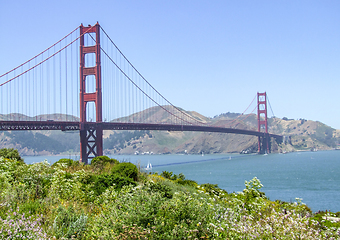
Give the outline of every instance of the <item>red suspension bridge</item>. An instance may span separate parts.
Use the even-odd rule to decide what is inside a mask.
[[[12,70],[0,76],[0,131],[25,130],[60,130],[65,131],[78,130],[80,134],[80,160],[86,164],[93,157],[103,155],[103,130],[147,130],[216,132],[252,135],[258,137],[258,152],[270,152],[270,138],[282,139],[282,136],[268,133],[267,114],[267,93],[257,93],[258,130],[237,129],[230,127],[221,127],[209,125],[200,119],[192,116],[180,108],[175,106],[152,86],[131,63],[119,49],[98,23],[92,26],[82,26],[78,27],[59,41],[44,51]]]

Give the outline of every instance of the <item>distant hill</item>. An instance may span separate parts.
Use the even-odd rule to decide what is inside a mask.
[[[148,153],[161,154],[180,153],[199,154],[203,152],[206,154],[217,153],[246,153],[257,152],[257,137],[244,135],[217,133],[185,132],[147,131],[104,131],[104,154],[121,154]],[[272,148],[274,152],[288,152],[302,150],[326,150],[338,148],[340,143],[340,131],[332,128],[320,122],[302,119],[296,120],[285,118],[281,119],[276,117],[268,119],[269,132],[286,136],[286,140],[284,144],[272,141]],[[21,155],[75,154],[79,153],[79,134],[77,131],[73,132],[49,131],[13,131],[9,132],[0,132],[0,148],[8,147],[18,149]],[[212,118],[206,117],[194,111],[186,111],[187,114],[198,120],[213,126],[228,127],[253,130],[257,130],[257,116],[253,114],[247,115],[242,115],[238,113],[224,113]],[[147,122],[154,123],[163,123],[170,122],[168,115],[163,114],[163,111],[158,107],[154,107],[145,111],[123,118],[126,119],[147,119]],[[38,119],[51,120],[58,120],[65,119],[79,121],[76,117],[57,114],[38,116]],[[22,115],[11,114],[9,115],[0,115],[0,119],[7,119],[26,118]],[[168,105],[167,105],[168,111],[177,111]]]

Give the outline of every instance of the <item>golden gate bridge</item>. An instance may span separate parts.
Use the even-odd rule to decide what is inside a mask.
[[[133,65],[120,50],[101,26],[98,23],[92,26],[79,26],[55,44],[19,66],[0,76],[0,131],[25,130],[43,130],[80,131],[80,160],[86,164],[94,157],[103,155],[103,130],[145,130],[214,132],[251,135],[258,137],[258,153],[270,152],[270,137],[282,141],[282,136],[268,133],[267,108],[267,93],[257,93],[257,115],[258,129],[254,130],[240,129],[222,126],[209,125],[200,118],[194,117],[182,109],[175,106],[153,87]]]

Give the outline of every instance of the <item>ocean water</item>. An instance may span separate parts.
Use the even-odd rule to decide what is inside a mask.
[[[253,155],[228,154],[200,155],[115,155],[110,157],[118,159],[120,161],[127,161],[138,165],[143,168],[149,163],[153,164],[152,172],[157,172],[168,171],[176,174],[183,173],[187,179],[195,180],[198,184],[207,183],[218,184],[219,187],[231,192],[241,192],[245,187],[244,182],[256,177],[260,180],[263,185],[262,191],[272,200],[277,199],[290,202],[296,201],[295,198],[303,198],[302,202],[306,203],[314,212],[320,210],[329,210],[333,212],[340,212],[340,151],[320,151],[316,152],[299,152],[283,154]],[[24,157],[26,163],[40,162],[46,158],[51,164],[63,157],[70,157],[78,161],[79,156],[40,156],[38,157]]]

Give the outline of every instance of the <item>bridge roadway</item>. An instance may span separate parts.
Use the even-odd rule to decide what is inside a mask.
[[[149,130],[172,131],[186,131],[209,132],[228,133],[249,135],[265,137],[267,133],[250,130],[236,129],[232,128],[228,128],[209,126],[187,125],[163,124],[130,123],[108,122],[97,123],[95,122],[86,122],[82,127],[80,122],[56,121],[0,121],[0,131],[25,130],[52,130],[71,131],[83,129],[94,129],[100,127],[104,130]],[[282,140],[282,135],[270,134],[269,132],[268,136],[274,138],[278,140]]]

